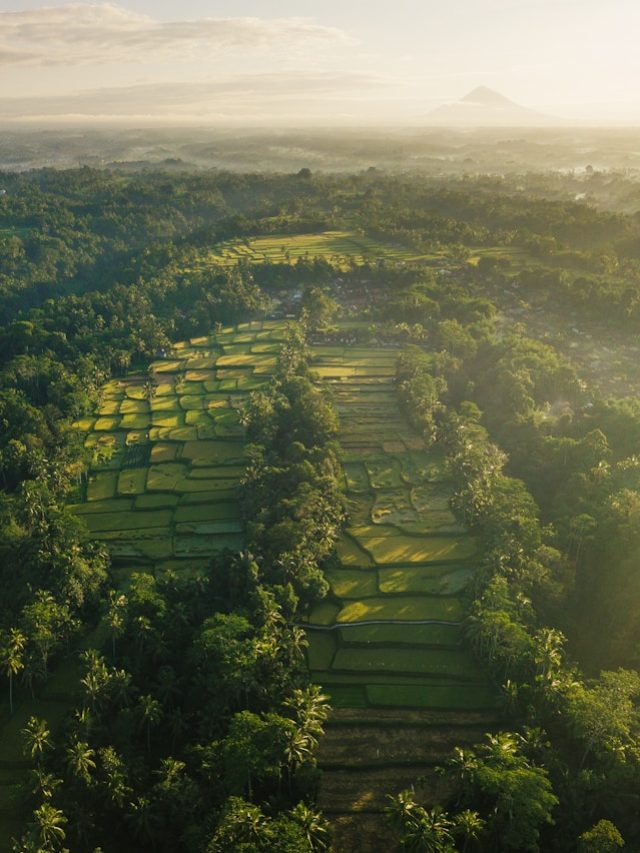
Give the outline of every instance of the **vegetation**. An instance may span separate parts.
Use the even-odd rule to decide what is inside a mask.
[[[425,740],[444,728],[441,785],[412,778],[414,764],[389,782],[389,823],[402,850],[610,850],[638,846],[640,590],[637,583],[640,407],[633,347],[638,323],[638,217],[543,194],[533,183],[477,177],[462,182],[369,173],[342,176],[123,173],[86,170],[5,174],[0,201],[0,662],[4,698],[0,719],[0,835],[18,850],[326,850],[331,840],[318,806],[320,743],[331,703],[365,741],[367,726],[422,724]],[[385,759],[370,753],[357,757],[385,771]]]

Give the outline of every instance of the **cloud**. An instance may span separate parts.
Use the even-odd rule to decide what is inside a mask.
[[[71,3],[62,6],[15,12],[0,12],[0,65],[77,65],[155,61],[168,58],[190,58],[199,53],[235,49],[251,50],[300,49],[319,44],[347,43],[349,39],[341,30],[320,25],[303,18],[264,19],[255,17],[211,18],[163,22],[110,3],[102,4]]]
[[[389,81],[377,75],[346,72],[311,72],[236,75],[204,82],[184,83],[156,83],[89,90],[68,95],[0,98],[0,121],[9,122],[23,121],[82,120],[92,121],[96,119],[176,121],[182,118],[200,123],[215,120],[249,122],[261,118],[274,120],[286,116],[293,119],[311,106],[330,115],[333,106],[378,97],[381,90],[389,86]]]

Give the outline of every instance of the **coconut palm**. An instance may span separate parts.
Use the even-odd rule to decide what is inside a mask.
[[[157,725],[162,718],[162,709],[158,700],[148,694],[140,696],[138,703],[138,710],[140,721],[140,727],[146,729],[147,749],[150,752],[150,743],[151,729]]]
[[[66,836],[64,828],[67,820],[62,811],[45,802],[33,812],[34,822],[34,827],[42,849],[49,851],[54,851],[60,848]]]
[[[424,810],[424,814],[417,823],[413,823],[408,826],[402,838],[403,847],[410,853],[451,853],[455,850],[452,832],[453,824],[445,811],[437,806],[428,811]]]
[[[92,779],[91,772],[96,769],[96,764],[94,760],[95,752],[86,742],[76,739],[71,744],[66,751],[66,763],[68,771],[72,777],[81,779],[87,784],[91,784]]]
[[[112,658],[115,664],[116,654],[116,640],[124,634],[126,622],[127,597],[123,594],[118,595],[112,590],[109,597],[109,604],[106,619],[111,636],[112,646]]]
[[[330,840],[326,821],[321,814],[310,809],[304,802],[300,802],[292,809],[291,814],[292,818],[300,825],[309,846],[309,850],[320,853],[329,849],[330,845]]]
[[[395,796],[389,795],[390,804],[385,808],[385,814],[391,825],[399,831],[403,831],[406,826],[419,820],[424,810],[415,800],[414,790],[403,790]]]
[[[26,643],[26,637],[16,628],[12,628],[9,632],[0,645],[0,666],[8,678],[9,684],[9,693],[10,713],[13,714],[13,677],[24,668],[24,650]]]
[[[40,765],[45,750],[53,747],[50,737],[50,731],[45,720],[32,716],[25,727],[22,732],[25,738],[25,752]]]
[[[462,836],[463,842],[462,853],[466,851],[470,842],[477,841],[483,832],[486,823],[477,812],[469,810],[464,810],[456,815],[454,819],[453,834]]]

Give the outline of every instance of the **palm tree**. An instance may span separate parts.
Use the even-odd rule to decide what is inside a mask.
[[[53,745],[50,739],[50,731],[45,720],[32,716],[29,720],[26,726],[22,731],[26,741],[25,750],[39,765],[46,749],[50,749]]]
[[[26,637],[16,628],[12,628],[9,632],[8,636],[3,639],[2,645],[0,645],[0,665],[8,678],[9,684],[10,713],[13,714],[13,677],[24,668],[23,652],[26,644]]]
[[[66,765],[71,775],[82,780],[87,784],[91,784],[91,771],[96,768],[96,764],[94,760],[95,753],[86,742],[77,739],[66,749]]]
[[[455,849],[451,831],[453,824],[444,810],[438,806],[428,811],[422,809],[424,813],[418,822],[410,824],[407,828],[402,838],[402,845],[410,853],[452,853]]]
[[[112,590],[109,597],[109,606],[106,617],[112,641],[112,657],[115,664],[116,657],[116,640],[124,634],[126,617],[127,599],[124,594],[118,595]]]
[[[478,762],[475,753],[471,750],[465,750],[460,747],[455,747],[452,757],[447,760],[445,772],[453,776],[457,779],[458,783],[464,786],[478,766]]]
[[[82,653],[81,658],[86,667],[86,672],[84,676],[80,681],[84,689],[86,703],[93,711],[98,704],[104,689],[109,680],[109,673],[104,658],[94,648]]]
[[[38,767],[31,772],[33,783],[32,790],[35,795],[39,795],[46,800],[51,800],[56,790],[62,783],[62,779],[58,778],[52,774],[45,771]]]
[[[110,694],[116,702],[120,708],[128,707],[133,697],[135,696],[137,689],[133,683],[131,674],[125,670],[120,669],[110,671]]]
[[[131,810],[127,816],[132,824],[135,834],[139,837],[148,840],[153,840],[159,828],[160,819],[153,802],[146,797],[140,796],[130,804]]]
[[[395,796],[389,795],[390,804],[386,807],[385,812],[388,820],[398,831],[402,832],[408,824],[415,822],[419,820],[424,810],[415,800],[414,790],[405,790],[400,792]]]
[[[300,802],[292,809],[291,814],[293,818],[301,827],[311,851],[325,851],[329,849],[330,845],[330,840],[326,821],[321,814],[312,810],[304,802]]]
[[[147,751],[150,751],[150,740],[151,728],[157,725],[162,718],[162,709],[159,701],[150,695],[142,695],[139,699],[138,704],[140,719],[140,726],[146,728],[147,746]]]
[[[286,700],[284,704],[292,710],[299,725],[317,745],[317,739],[323,735],[323,725],[326,721],[331,710],[328,701],[328,697],[322,693],[319,686],[311,685],[304,689],[295,689],[291,697]]]
[[[546,628],[537,632],[534,639],[536,643],[535,650],[535,662],[538,668],[538,677],[543,681],[552,682],[555,675],[561,667],[563,658],[563,647],[566,640],[565,636],[559,630]]]
[[[64,825],[68,822],[62,811],[45,802],[33,812],[34,822],[34,826],[40,841],[41,849],[54,851],[59,849],[66,836]]]
[[[180,706],[177,706],[169,712],[169,728],[171,733],[172,743],[172,748],[175,747],[176,742],[182,738],[189,730],[189,719]]]
[[[477,812],[469,810],[464,810],[455,816],[453,829],[454,835],[461,835],[464,840],[462,853],[466,851],[470,842],[477,841],[484,830],[486,822],[481,818]]]
[[[162,666],[158,672],[157,677],[157,693],[164,707],[170,705],[180,694],[180,687],[175,670],[170,666]]]
[[[487,757],[501,765],[509,764],[517,754],[519,745],[517,735],[509,732],[500,732],[494,735],[490,734],[486,734],[487,743],[482,745],[481,749]]]
[[[287,741],[284,751],[284,755],[291,772],[311,758],[313,754],[314,742],[299,726],[292,727],[291,734]]]
[[[413,791],[406,790],[401,792],[395,797],[390,797],[391,803],[386,810],[386,814],[391,823],[401,835],[401,848],[409,853],[448,853],[454,849],[452,830],[453,824],[447,813],[438,806],[428,811],[415,801]]]

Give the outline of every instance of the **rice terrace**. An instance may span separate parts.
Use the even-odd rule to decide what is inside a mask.
[[[465,610],[463,592],[473,574],[476,543],[449,510],[450,485],[444,456],[426,445],[400,412],[394,379],[399,349],[316,343],[310,363],[317,383],[329,391],[340,415],[340,444],[349,519],[327,575],[331,594],[304,621],[309,640],[308,661],[311,676],[326,692],[335,710],[319,756],[326,773],[319,802],[333,818],[345,845],[353,832],[373,850],[381,827],[371,816],[381,814],[386,793],[410,783],[416,773],[434,765],[454,740],[481,736],[482,726],[495,720],[496,696],[461,637]],[[90,536],[107,544],[123,592],[133,571],[197,573],[216,552],[244,549],[243,526],[237,492],[246,462],[240,412],[250,393],[269,384],[286,330],[284,321],[252,321],[178,344],[145,373],[112,380],[103,387],[95,416],[75,423],[94,459],[86,488],[86,501],[71,507],[86,524]],[[363,738],[355,765],[351,748]],[[375,738],[375,754],[365,743]],[[367,828],[357,822],[368,814]],[[348,322],[340,330],[349,336]]]

